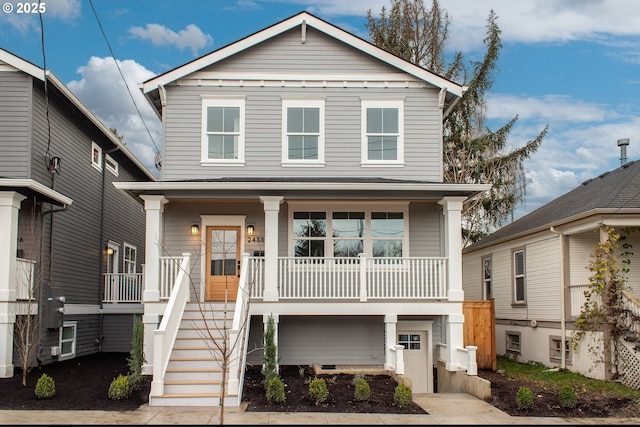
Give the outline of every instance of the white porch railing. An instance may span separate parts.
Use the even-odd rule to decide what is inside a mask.
[[[623,305],[625,309],[629,310],[632,316],[625,316],[625,322],[629,329],[637,334],[640,334],[640,322],[634,319],[640,319],[640,300],[634,296],[631,292],[625,290],[623,293]]]
[[[173,287],[181,267],[182,258],[178,258],[169,256],[160,257],[160,285],[159,283],[160,291],[160,300],[166,300],[170,297]]]
[[[103,303],[141,303],[142,299],[143,273],[106,273],[104,276],[104,288]]]
[[[278,287],[280,299],[359,299],[363,301],[370,299],[447,299],[447,257],[433,257],[373,258],[361,256],[357,258],[337,258],[333,257],[313,258],[282,257],[278,259]],[[264,258],[249,256],[248,265],[253,282],[251,297],[261,298],[264,290]]]
[[[34,278],[36,261],[20,258],[16,258],[16,300],[34,300],[36,296],[34,293]]]
[[[583,310],[586,299],[585,293],[591,285],[589,284],[582,284],[578,285],[569,285],[570,305],[570,316],[573,318],[578,318]]]
[[[175,283],[172,290],[159,327],[154,331],[153,354],[154,359],[153,364],[153,379],[150,394],[153,396],[161,396],[164,392],[164,378],[169,360],[183,315],[184,310],[189,299],[190,293],[190,283],[188,274],[190,261],[190,254],[185,253],[181,259],[177,272]]]

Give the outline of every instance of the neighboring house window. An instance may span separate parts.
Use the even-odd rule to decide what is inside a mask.
[[[287,164],[324,164],[324,102],[320,100],[283,100],[283,150],[282,163]]]
[[[202,148],[202,164],[235,164],[244,162],[244,100],[204,99],[202,115],[203,119],[202,128],[203,135]]]
[[[525,261],[524,250],[518,250],[513,252],[513,287],[514,303],[526,303],[525,290]]]
[[[491,288],[492,276],[492,261],[491,257],[487,257],[482,259],[483,295],[483,300],[488,300],[492,298]]]
[[[136,247],[126,243],[125,242],[124,247],[123,263],[124,273],[136,273],[136,263],[137,251]]]
[[[106,169],[108,170],[116,176],[118,176],[119,172],[119,166],[117,162],[109,155],[107,153],[105,160]]]
[[[561,362],[562,353],[562,342],[561,337],[557,336],[550,336],[550,360],[553,362]],[[564,344],[565,358],[565,362],[570,365],[571,359],[571,348],[569,339],[565,339]]]
[[[292,252],[294,257],[319,257],[354,258],[363,253],[376,257],[401,257],[405,255],[406,240],[406,212],[403,210],[387,212],[383,211],[341,209],[321,211],[292,208],[292,239],[293,247]]]
[[[403,112],[403,101],[362,101],[362,163],[371,165],[380,164],[402,164],[404,159]]]
[[[326,212],[294,212],[293,219],[294,253],[296,257],[325,257],[325,244],[327,233]]]
[[[94,142],[92,142],[92,152],[91,156],[92,166],[98,169],[98,170],[102,170],[102,151],[100,147]]]
[[[509,332],[509,330],[506,334],[506,350],[507,352],[520,354],[522,350],[521,347],[521,334],[518,332]]]
[[[77,321],[73,321],[69,322],[63,322],[63,326],[60,328],[59,337],[59,342],[60,354],[59,359],[61,360],[75,357],[76,353]]]

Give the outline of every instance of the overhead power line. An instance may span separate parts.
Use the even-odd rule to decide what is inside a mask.
[[[156,159],[155,163],[158,170],[161,168],[161,163],[159,159],[161,155],[159,150],[144,119],[132,94],[115,56],[112,48],[107,37],[94,6],[92,0],[88,0],[98,24],[101,32],[104,38],[115,64],[124,83],[128,93],[144,126],[150,139],[154,146],[156,150]]]

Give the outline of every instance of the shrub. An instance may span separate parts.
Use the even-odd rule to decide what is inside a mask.
[[[53,378],[43,373],[41,377],[38,380],[35,387],[35,394],[37,398],[41,399],[45,399],[53,397],[56,393],[55,388],[55,382]]]
[[[134,315],[133,320],[132,348],[130,352],[130,357],[127,358],[127,362],[129,369],[128,377],[131,390],[139,390],[144,379],[142,372],[142,366],[146,361],[143,350],[144,336],[144,326],[140,317]]]
[[[364,377],[358,377],[355,381],[355,386],[354,399],[358,401],[367,401],[370,397],[371,393],[369,384]]]
[[[121,374],[112,381],[109,387],[108,394],[109,399],[114,400],[122,400],[128,398],[129,394],[129,380],[127,376]]]
[[[394,393],[394,398],[393,396],[394,401],[398,406],[403,407],[408,406],[412,401],[412,392],[411,387],[401,383],[396,386]]]
[[[326,381],[322,378],[315,377],[309,384],[309,394],[312,400],[316,404],[323,402],[327,399],[329,393],[327,386]]]
[[[517,391],[516,398],[518,409],[524,410],[528,409],[532,407],[534,402],[534,397],[533,393],[530,388],[521,386]]]
[[[574,408],[577,403],[577,396],[573,388],[567,385],[564,385],[560,388],[558,397],[562,406],[566,408]]]
[[[277,376],[272,378],[269,382],[267,386],[266,395],[267,400],[269,404],[279,404],[285,402],[286,398],[285,391],[285,387],[284,382]]]

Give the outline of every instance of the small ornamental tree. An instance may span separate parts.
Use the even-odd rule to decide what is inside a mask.
[[[277,347],[275,343],[275,323],[273,316],[269,316],[264,337],[264,348],[262,372],[264,378],[263,383],[266,388],[273,377],[277,377],[278,373],[278,366]]]

